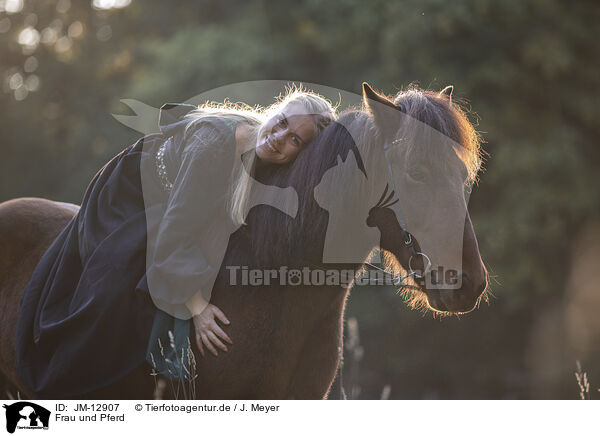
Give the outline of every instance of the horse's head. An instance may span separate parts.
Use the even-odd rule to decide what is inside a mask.
[[[373,174],[374,196],[380,200],[370,211],[367,225],[379,228],[381,235],[380,247],[390,254],[409,272],[416,270],[415,281],[423,291],[412,294],[417,300],[425,296],[429,306],[437,311],[466,312],[473,309],[486,288],[487,274],[480,255],[477,241],[467,209],[466,193],[476,176],[481,162],[478,135],[460,108],[451,101],[451,87],[439,93],[414,89],[399,93],[393,100],[376,93],[365,83],[363,87],[364,104],[372,116],[379,140],[370,142],[370,146],[379,150],[369,150],[368,174]],[[404,240],[413,237],[414,249]]]

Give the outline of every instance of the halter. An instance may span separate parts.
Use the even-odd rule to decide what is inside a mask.
[[[394,180],[392,168],[389,157],[389,154],[393,148],[400,140],[400,138],[390,143],[386,141],[384,144],[384,154],[389,180],[387,185],[378,203],[375,207],[387,207],[393,210],[400,225],[404,244],[407,248],[410,254],[408,265],[408,274],[401,276],[395,276],[392,282],[396,285],[400,285],[402,281],[412,276],[417,279],[423,279],[430,269],[432,264],[430,259],[425,253],[416,250],[412,235],[406,229],[406,223],[403,217],[398,199],[390,203],[389,202],[397,191]],[[424,271],[420,274],[412,268],[412,261],[419,256],[422,256],[424,263]],[[386,197],[388,186],[392,189],[391,193]],[[365,263],[368,265],[379,270],[383,270],[369,263]],[[380,279],[371,279],[371,282],[378,282]]]

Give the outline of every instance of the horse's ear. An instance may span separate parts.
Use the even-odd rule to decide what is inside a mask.
[[[441,90],[439,94],[441,95],[445,95],[448,99],[449,103],[452,104],[452,97],[453,89],[453,85],[448,85],[442,90]]]
[[[377,118],[381,110],[380,104],[394,109],[397,110],[399,109],[394,103],[384,96],[380,95],[372,89],[368,83],[363,82],[362,86],[363,90],[363,101],[366,108]],[[373,104],[373,102],[378,103],[378,104]]]
[[[397,128],[399,120],[398,116],[398,112],[402,112],[402,109],[397,106],[385,96],[379,94],[372,89],[368,83],[363,82],[363,102],[366,110],[372,114],[376,125],[384,135],[391,133]]]

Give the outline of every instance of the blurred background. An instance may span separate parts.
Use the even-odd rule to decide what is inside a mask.
[[[408,309],[391,288],[353,289],[347,309],[344,385],[350,398],[437,399],[503,399],[580,398],[574,375],[577,359],[589,376],[591,398],[600,398],[600,303],[599,112],[600,4],[594,1],[563,2],[556,0],[376,1],[346,0],[319,1],[229,0],[170,1],[146,0],[0,0],[0,133],[0,201],[23,196],[37,196],[79,204],[88,182],[105,162],[141,135],[114,120],[110,113],[131,114],[119,99],[132,98],[158,108],[162,103],[183,101],[204,91],[235,82],[270,79],[310,82],[359,93],[362,80],[391,95],[411,83],[436,90],[454,84],[454,99],[465,99],[471,118],[485,139],[486,164],[468,204],[483,258],[490,271],[492,298],[470,314],[442,319]]]

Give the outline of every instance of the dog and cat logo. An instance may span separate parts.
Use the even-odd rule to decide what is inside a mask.
[[[43,407],[31,402],[21,401],[8,405],[4,405],[6,417],[6,430],[10,433],[14,433],[16,429],[48,429],[50,416],[51,412]]]

